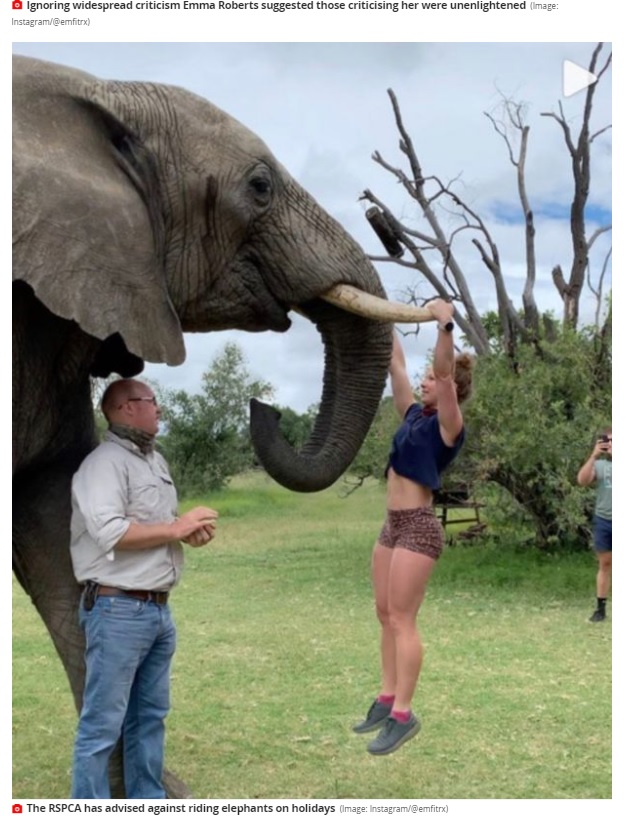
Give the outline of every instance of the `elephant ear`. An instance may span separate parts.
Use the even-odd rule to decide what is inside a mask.
[[[47,308],[63,318],[75,320],[85,332],[103,340],[119,332],[128,350],[150,362],[182,363],[186,355],[180,323],[168,293],[164,270],[164,232],[156,201],[156,164],[139,137],[115,111],[115,97],[102,97],[106,85],[74,70],[24,59],[14,67],[13,228],[13,278],[27,282]]]

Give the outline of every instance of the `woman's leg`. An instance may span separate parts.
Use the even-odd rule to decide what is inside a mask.
[[[376,614],[381,626],[380,644],[381,664],[381,686],[380,695],[394,696],[396,684],[396,652],[394,634],[390,625],[388,599],[389,576],[393,550],[377,542],[374,547],[372,559],[372,580],[375,600]]]
[[[416,618],[425,594],[428,581],[436,562],[434,558],[402,548],[395,548],[389,566],[387,607],[388,615],[388,627],[394,641],[395,695],[393,710],[402,712],[409,711],[421,668],[423,655],[423,647],[416,624]]]
[[[394,642],[395,696],[390,718],[386,720],[378,735],[367,747],[368,752],[374,755],[386,755],[395,751],[420,731],[420,720],[411,713],[411,704],[422,663],[422,646],[415,620],[423,598],[429,577],[435,565],[435,559],[424,554],[395,546],[390,562],[388,580],[387,609],[387,622]]]
[[[393,549],[378,541],[374,546],[371,563],[371,572],[377,618],[381,626],[380,645],[381,685],[378,695],[370,707],[364,720],[353,726],[353,731],[359,734],[370,732],[378,728],[389,716],[394,698],[396,677],[395,662],[395,650],[394,637],[390,627],[387,601],[388,597],[388,585],[390,565]]]

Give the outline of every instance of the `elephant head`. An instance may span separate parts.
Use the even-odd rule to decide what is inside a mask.
[[[14,279],[27,283],[44,306],[58,317],[76,322],[82,331],[107,344],[113,339],[129,353],[149,362],[182,363],[185,353],[182,333],[228,329],[286,331],[290,325],[289,310],[298,310],[318,328],[325,348],[324,381],[319,415],[308,443],[296,454],[281,436],[274,411],[261,403],[251,403],[251,434],[260,461],[277,481],[293,490],[314,491],[332,484],[350,464],[368,430],[384,387],[391,348],[391,324],[338,308],[330,302],[340,286],[380,300],[386,297],[378,276],[360,247],[277,162],[263,142],[238,122],[203,99],[183,89],[158,84],[103,81],[73,69],[20,57],[14,59]]]

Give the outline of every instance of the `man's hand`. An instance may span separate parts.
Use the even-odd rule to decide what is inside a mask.
[[[188,543],[192,546],[201,546],[209,542],[213,537],[215,533],[215,522],[218,517],[218,513],[214,510],[207,507],[199,506],[189,511],[178,518],[172,525],[175,529],[177,539]]]
[[[174,541],[189,541],[191,546],[201,546],[212,539],[215,531],[215,523],[219,515],[215,510],[205,507],[196,507],[170,523],[166,522],[158,524],[144,524],[132,522],[125,533],[116,544],[116,548],[123,550],[140,550],[164,545]]]
[[[202,527],[194,532],[186,538],[182,539],[184,543],[192,547],[201,547],[213,540],[215,533],[215,525],[207,523]]]

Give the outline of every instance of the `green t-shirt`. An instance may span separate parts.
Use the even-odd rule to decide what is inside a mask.
[[[596,479],[596,497],[595,514],[600,517],[609,520],[612,518],[612,464],[611,460],[603,459],[597,459],[594,468]]]

